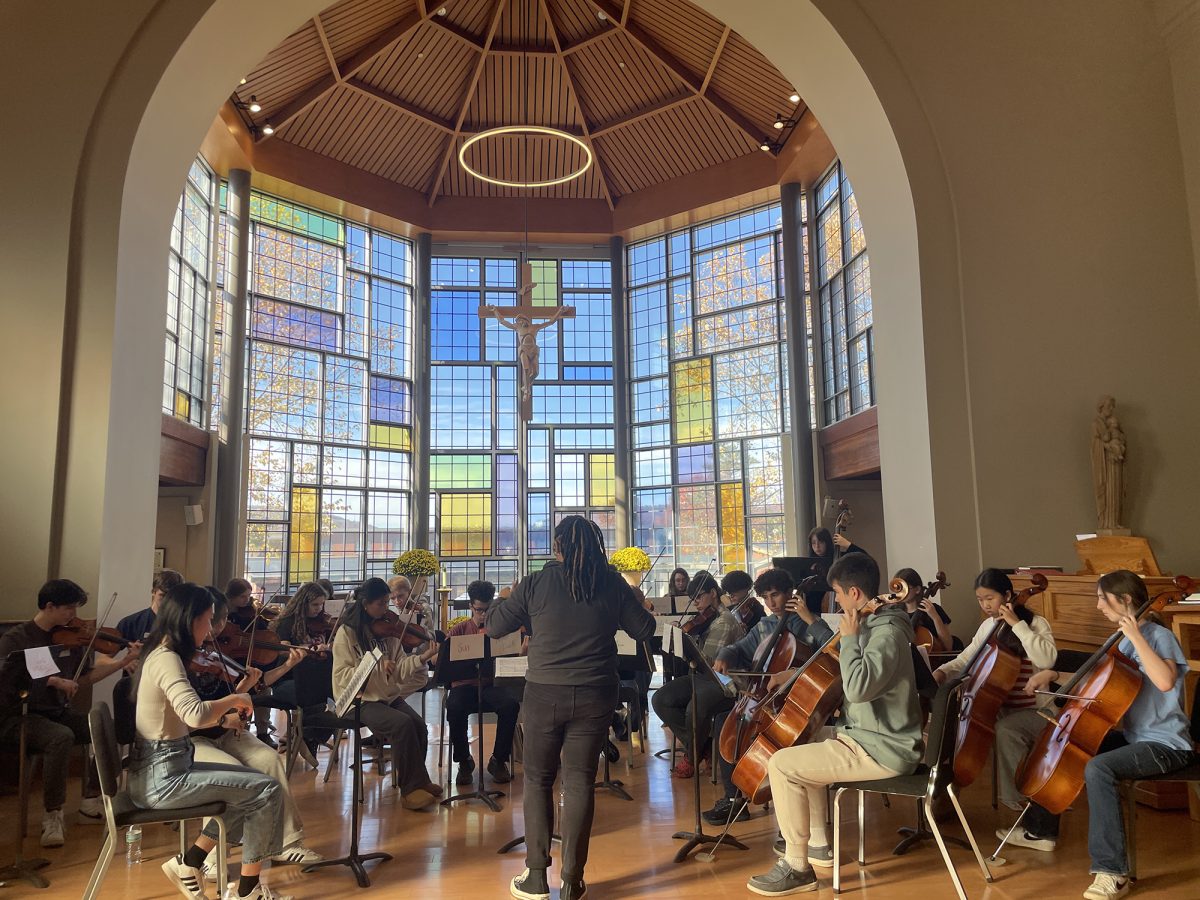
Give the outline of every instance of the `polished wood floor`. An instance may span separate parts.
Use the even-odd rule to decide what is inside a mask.
[[[304,876],[291,866],[267,870],[267,882],[276,890],[300,898],[364,896],[371,891],[386,897],[488,898],[508,896],[508,880],[524,868],[522,848],[497,856],[498,847],[522,832],[520,767],[498,814],[475,801],[425,812],[404,811],[387,775],[367,774],[361,845],[364,851],[383,850],[395,855],[393,861],[370,864],[371,888],[360,892],[347,868],[333,868]],[[758,809],[753,820],[736,826],[735,834],[749,846],[748,852],[722,847],[713,861],[672,862],[679,843],[670,837],[676,830],[692,828],[692,783],[670,779],[668,763],[650,754],[669,745],[668,734],[651,718],[649,754],[621,746],[622,758],[611,770],[635,798],[631,803],[605,790],[598,791],[591,855],[587,871],[588,895],[599,900],[644,897],[669,899],[752,896],[744,887],[748,876],[768,870],[775,862],[770,846],[776,832],[772,816]],[[907,800],[885,809],[877,796],[868,800],[867,868],[852,861],[857,832],[851,820],[844,825],[843,889],[850,897],[929,900],[956,896],[935,844],[927,842],[903,856],[892,856],[897,828],[912,821],[914,810]],[[994,884],[985,884],[969,851],[950,848],[969,897],[996,900],[1079,898],[1089,882],[1084,799],[1064,820],[1062,840],[1054,854],[1007,848],[1007,864],[994,869]],[[1140,878],[1134,894],[1170,898],[1200,898],[1200,823],[1191,821],[1186,811],[1160,812],[1140,806],[1138,820]],[[344,766],[324,785],[318,772],[296,770],[291,783],[305,821],[308,844],[329,857],[344,852],[349,843],[350,781]],[[39,850],[36,819],[25,849],[52,860],[45,872],[52,886],[43,892],[19,883],[5,888],[5,897],[80,897],[96,859],[103,835],[95,826],[73,825],[73,802],[68,802],[68,846],[59,850]],[[177,836],[165,827],[147,828],[144,839],[145,863],[130,868],[119,855],[114,861],[100,896],[107,898],[169,898],[177,895],[162,876],[158,866],[176,847]],[[974,785],[964,800],[968,817],[986,855],[995,846],[992,833],[1010,814],[992,811],[988,784]],[[429,715],[431,740],[430,769],[436,776],[440,719],[431,693]],[[5,822],[16,823],[15,797],[0,799],[0,814]],[[718,790],[704,776],[700,783],[704,807],[712,804]],[[14,827],[3,830],[3,863],[12,859]],[[822,895],[833,896],[828,876],[822,877]]]

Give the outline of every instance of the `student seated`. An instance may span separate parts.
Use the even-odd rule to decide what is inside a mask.
[[[455,782],[460,785],[471,785],[476,763],[471,754],[468,739],[468,716],[479,710],[478,680],[474,679],[453,681],[447,699],[447,715],[454,760],[459,766]],[[486,770],[498,784],[511,781],[509,761],[520,705],[507,691],[493,684],[486,678],[482,690],[482,711],[496,713],[498,720],[492,754]],[[467,592],[470,599],[471,618],[453,627],[448,637],[482,634],[488,609],[495,595],[495,586],[490,582],[477,580],[468,585]]]
[[[749,879],[747,889],[765,897],[817,890],[814,865],[829,869],[835,864],[827,831],[827,786],[833,782],[876,780],[913,772],[922,755],[921,721],[910,648],[914,632],[903,609],[891,606],[872,615],[865,611],[879,591],[879,566],[866,554],[850,553],[837,560],[826,577],[842,610],[839,651],[844,697],[838,726],[824,729],[825,739],[777,751],[768,763],[771,794],[782,837],[782,857],[771,871]],[[771,687],[781,686],[792,674],[786,671],[771,678]]]
[[[197,762],[217,764],[226,767],[244,766],[274,778],[282,786],[283,852],[271,858],[274,864],[303,865],[320,861],[322,857],[304,845],[303,824],[290,790],[284,757],[260,741],[243,738],[245,727],[239,718],[231,717],[225,718],[225,724],[203,729],[194,729],[191,733]],[[305,654],[297,650],[290,653],[282,663],[265,674],[257,668],[247,667],[244,675],[234,683],[234,676],[189,673],[189,679],[202,701],[217,702],[233,694],[249,694],[258,684],[273,685],[304,660]],[[214,633],[219,633],[226,623],[227,603],[221,592],[209,587],[214,606],[212,626]],[[208,880],[216,880],[217,870],[214,848],[206,861],[205,872]]]
[[[320,582],[306,582],[296,590],[272,625],[278,641],[292,645],[328,651],[334,620],[324,614],[325,604],[331,595]],[[317,748],[333,734],[330,728],[311,728],[306,726],[303,735],[304,747],[301,752],[315,768]],[[272,684],[273,696],[287,703],[297,705],[296,685],[290,672]],[[308,706],[303,711],[306,716],[323,712],[326,705],[322,704]],[[298,665],[310,665],[308,654]]]
[[[762,604],[756,599],[748,599],[753,587],[753,580],[747,572],[740,570],[731,570],[721,578],[721,590],[725,596],[725,604],[742,624],[746,631],[752,630],[765,615]]]
[[[0,639],[0,747],[18,753],[22,703],[19,691],[29,690],[25,735],[28,754],[43,754],[42,776],[44,813],[42,822],[41,847],[60,848],[65,843],[63,809],[66,797],[69,756],[73,746],[91,744],[87,717],[69,706],[79,688],[99,682],[116,671],[135,667],[139,646],[111,661],[85,661],[77,680],[73,680],[83,654],[81,649],[54,656],[63,673],[31,682],[23,653],[10,659],[10,655],[26,649],[53,646],[52,629],[70,623],[89,596],[77,583],[64,578],[45,582],[37,597],[38,611],[32,620],[9,629]],[[90,824],[105,824],[94,760],[85,769],[78,821]]]
[[[259,880],[263,861],[283,854],[284,789],[277,779],[243,767],[196,761],[196,748],[188,730],[233,725],[236,718],[247,719],[254,709],[250,696],[237,692],[218,700],[204,701],[188,680],[187,665],[212,631],[214,600],[204,587],[186,582],[169,590],[161,602],[153,628],[144,645],[137,679],[136,738],[130,760],[127,790],[138,807],[166,810],[219,801],[227,803],[223,817],[229,841],[243,844],[239,883],[226,893],[226,899],[291,900],[272,891]],[[170,858],[162,867],[164,874],[186,898],[206,897],[202,868],[207,854],[217,845],[217,823],[208,821],[187,853]]]
[[[438,654],[439,646],[435,641],[422,653],[406,653],[398,637],[377,638],[372,632],[371,624],[388,612],[389,587],[381,578],[369,578],[356,589],[354,600],[346,609],[333,639],[333,686],[336,697],[350,682],[362,656],[377,646],[385,656],[372,672],[362,692],[361,719],[363,724],[393,746],[403,806],[413,811],[431,806],[444,791],[430,777],[425,763],[428,746],[426,721],[404,699],[428,682],[428,662]]]
[[[150,602],[148,607],[124,617],[118,621],[116,628],[127,641],[143,641],[149,634],[153,626],[162,599],[166,592],[185,581],[180,573],[171,569],[162,569],[154,574]]]
[[[923,627],[933,639],[933,645],[928,648],[928,652],[946,652],[953,648],[961,650],[963,645],[952,634],[949,628],[952,619],[942,606],[931,598],[917,597],[924,584],[919,574],[913,568],[903,568],[896,571],[894,578],[902,580],[908,586],[903,605],[915,630]]]

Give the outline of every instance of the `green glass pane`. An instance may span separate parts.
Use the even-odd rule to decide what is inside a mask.
[[[558,297],[558,262],[553,260],[531,260],[532,276],[533,280],[536,285],[532,293],[532,301],[534,306],[552,306],[557,305]]]
[[[325,241],[344,246],[345,240],[344,226],[341,220],[327,216],[272,198],[253,192],[251,196],[251,217],[256,220],[266,222]]]
[[[490,489],[492,484],[490,455],[482,454],[446,454],[432,457],[430,461],[430,490],[477,489]]]

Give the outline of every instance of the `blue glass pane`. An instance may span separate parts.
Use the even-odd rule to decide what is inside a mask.
[[[527,496],[528,512],[528,527],[527,534],[528,552],[532,554],[550,554],[551,532],[549,495],[544,493],[532,493]]]
[[[380,232],[372,232],[371,249],[371,264],[373,273],[398,281],[411,282],[411,243]]]
[[[663,420],[667,419],[669,414],[668,401],[668,378],[656,378],[633,383],[633,422],[638,424]]]
[[[631,342],[632,374],[634,378],[665,374],[667,370],[667,298],[665,285],[659,284],[647,288],[635,289],[630,292],[632,338]]]
[[[714,480],[714,472],[712,446],[708,444],[698,445],[676,448],[677,484],[710,482]]]
[[[371,320],[372,324],[371,345],[371,366],[373,371],[401,377],[412,377],[409,350],[412,340],[411,294],[409,288],[374,278],[372,284]]]
[[[555,449],[611,449],[614,445],[614,430],[609,428],[577,429],[559,428],[554,431]]]
[[[517,370],[515,366],[498,366],[494,369],[496,373],[496,426],[497,434],[496,441],[498,449],[515,449],[517,445],[518,405]]]
[[[480,359],[480,320],[478,316],[479,294],[474,291],[460,291],[436,290],[432,293],[432,321],[432,359],[436,361],[476,361]]]
[[[637,285],[662,279],[666,274],[666,261],[665,242],[662,238],[631,245],[628,250],[628,281],[630,285]]]
[[[549,488],[549,431],[545,429],[529,429],[527,440],[528,457],[527,474],[529,488]]]
[[[307,307],[256,297],[252,319],[252,335],[256,338],[271,340],[291,345],[331,351],[338,351],[338,319],[336,315]]]
[[[368,330],[367,309],[368,284],[366,277],[356,272],[349,272],[347,282],[345,329],[345,352],[352,355],[367,355]]]
[[[610,381],[612,377],[612,367],[608,366],[563,366],[563,380],[600,381]]]
[[[354,225],[348,225],[346,229],[346,248],[348,265],[364,270],[368,268],[369,246],[368,231],[364,228]]]
[[[485,263],[485,278],[487,286],[504,287],[517,287],[517,261],[513,259],[487,259]]]
[[[495,552],[499,555],[516,555],[518,550],[517,537],[519,509],[519,487],[517,459],[514,455],[496,456],[496,492],[494,510],[496,537]]]
[[[563,320],[563,361],[576,362],[612,362],[611,298],[607,295],[599,294],[565,293],[563,301],[563,306],[575,306],[576,317]]]
[[[431,445],[434,449],[491,449],[492,442],[491,368],[486,366],[433,366],[431,373],[431,390],[432,412]]]
[[[613,420],[613,389],[611,385],[551,385],[535,383],[533,399],[533,421],[539,424],[563,425],[578,424],[610,424]]]
[[[400,425],[411,425],[411,388],[409,383],[388,378],[372,376],[370,383],[370,421]]]
[[[695,250],[700,250],[781,228],[781,206],[774,204],[706,223],[694,229],[693,233]]]
[[[672,276],[687,274],[690,268],[690,235],[686,230],[671,235],[669,240],[670,268]]]
[[[477,286],[480,282],[480,260],[476,258],[434,257],[431,261],[431,278],[433,287],[456,286]]]
[[[515,331],[503,325],[495,319],[490,318],[484,320],[486,354],[485,359],[494,362],[515,362],[517,358],[517,337]],[[485,296],[485,304],[499,306],[511,306],[516,304],[516,294],[512,292],[502,292],[488,291]]]
[[[580,288],[608,289],[611,283],[611,263],[607,260],[563,260],[561,264],[562,278],[563,289]]]
[[[324,395],[324,440],[366,444],[366,364],[360,360],[331,357],[326,357]]]

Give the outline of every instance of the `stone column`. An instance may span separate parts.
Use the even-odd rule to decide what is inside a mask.
[[[791,513],[798,535],[806,536],[816,523],[813,465],[813,424],[810,418],[809,356],[807,346],[804,300],[805,290],[802,249],[802,205],[805,201],[804,192],[798,182],[781,185],[783,267],[784,271],[784,296],[786,311],[789,399],[789,417],[791,428],[791,451],[790,467],[795,507]]]
[[[629,404],[628,331],[629,322],[628,303],[624,274],[624,239],[614,235],[610,240],[610,253],[612,304],[612,349],[614,400],[614,477],[615,499],[615,547],[608,548],[610,554],[616,550],[630,545],[632,532],[631,511],[631,433]]]
[[[412,464],[411,547],[429,549],[429,485],[431,406],[431,384],[430,355],[431,343],[430,302],[432,239],[429,233],[419,234],[414,244],[413,335],[413,445]]]

